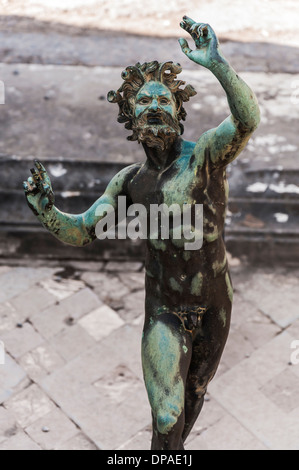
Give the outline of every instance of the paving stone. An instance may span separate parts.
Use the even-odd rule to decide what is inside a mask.
[[[101,302],[95,294],[89,288],[85,288],[72,295],[32,317],[31,321],[44,338],[49,339],[67,327],[70,320],[74,322],[83,316],[101,305]]]
[[[24,322],[27,318],[30,318],[41,311],[52,305],[56,302],[56,298],[45,289],[38,285],[35,285],[24,292],[13,298],[10,302],[12,306],[19,314],[19,321],[20,323]]]
[[[265,345],[254,352],[251,357],[237,365],[230,370],[211,382],[209,386],[209,393],[234,417],[253,435],[268,448],[274,450],[294,450],[298,449],[299,430],[297,409],[290,413],[286,413],[269,399],[261,390],[270,380],[274,380],[276,376],[287,371],[286,367],[289,354],[289,349],[292,338],[285,332],[279,335]],[[287,380],[287,374],[284,379]]]
[[[49,279],[45,280],[40,283],[46,291],[52,295],[57,300],[61,300],[66,298],[77,292],[85,287],[85,285],[82,281],[70,279],[64,279],[58,276],[53,279]]]
[[[298,320],[294,321],[287,329],[286,331],[295,339],[298,339],[299,341],[299,318]]]
[[[114,310],[107,306],[103,305],[96,310],[90,313],[85,316],[79,321],[79,325],[83,328],[97,341],[99,341],[110,334],[114,330],[122,326],[124,322]]]
[[[261,313],[253,304],[243,300],[238,293],[235,297],[233,306],[231,326],[230,331],[223,355],[222,360],[228,367],[232,367],[247,357],[256,349],[262,346],[276,336],[281,330],[279,326],[266,316]]]
[[[0,406],[0,443],[5,440],[15,435],[19,430],[15,417],[7,410],[2,406]]]
[[[41,386],[46,386],[45,390],[52,396],[56,394],[62,395],[63,398],[67,398],[69,394],[63,395],[68,388],[75,391],[77,382],[80,381],[81,385],[89,385],[94,383],[103,376],[109,373],[121,364],[125,364],[136,376],[142,380],[141,353],[141,332],[139,327],[134,327],[130,325],[125,325],[112,332],[109,336],[105,338],[93,348],[86,351],[68,363],[63,367],[41,381]],[[61,387],[64,382],[64,388]]]
[[[297,319],[299,315],[297,304],[299,285],[298,275],[296,273],[282,274],[278,274],[274,272],[267,273],[261,272],[255,272],[253,276],[249,279],[241,286],[242,294],[245,299],[250,301],[259,309],[281,327],[285,328]]]
[[[61,356],[57,353],[51,345],[47,343],[43,343],[43,344],[22,356],[19,360],[19,363],[33,381],[37,381],[46,375],[63,366],[65,362]]]
[[[12,359],[7,353],[5,356],[5,364],[0,365],[0,404],[7,400],[24,382],[27,378],[25,371],[16,363],[14,359]]]
[[[119,272],[119,271],[127,273],[128,272],[134,272],[139,271],[143,268],[143,263],[139,262],[131,262],[127,261],[121,262],[111,261],[107,263],[105,267],[105,271],[110,272],[108,271],[115,272]]]
[[[42,448],[46,450],[54,450],[55,447],[60,446],[63,442],[67,441],[73,437],[78,433],[78,429],[69,418],[64,415],[60,409],[56,408],[30,425],[25,428],[26,433]]]
[[[130,292],[129,288],[122,283],[117,276],[105,273],[99,273],[89,272],[82,275],[82,279],[88,285],[93,287],[94,291],[103,302],[109,305],[113,303],[117,302],[118,306],[124,305],[124,301],[126,296]]]
[[[94,385],[98,391],[101,397],[106,398],[113,403],[120,403],[127,400],[128,396],[133,394],[131,393],[135,390],[137,394],[140,385],[142,384],[139,378],[124,364],[120,364],[120,365],[110,372],[96,381]]]
[[[151,426],[147,426],[146,428],[140,431],[130,439],[129,439],[118,448],[116,450],[124,451],[133,450],[149,450],[151,446],[152,432]]]
[[[88,349],[95,345],[95,341],[92,336],[85,331],[86,330],[80,326],[82,325],[74,325],[59,333],[51,339],[51,345],[55,350],[65,361],[69,361]]]
[[[145,288],[145,276],[143,272],[122,272],[118,274],[118,275],[122,283],[127,286],[130,290],[130,291],[135,290],[140,290]]]
[[[297,408],[299,409],[299,377],[295,375],[291,368],[286,368],[284,371],[277,375],[261,388],[260,391],[269,399],[274,403],[286,413],[290,413]]]
[[[119,310],[118,312],[125,322],[132,322],[143,314],[144,318],[145,302],[145,290],[140,290],[127,295],[124,299],[124,308]]]
[[[83,433],[78,433],[78,434],[71,438],[69,440],[58,446],[55,446],[55,450],[84,450],[82,451],[98,450],[97,446],[90,441]]]
[[[191,440],[189,442],[186,446],[186,450],[267,450],[267,447],[265,446],[232,416],[227,413],[222,418],[209,428],[202,431],[198,436]]]
[[[89,407],[90,413],[93,413],[93,421],[89,420],[85,428],[85,433],[88,425],[88,436],[98,445],[103,449],[116,449],[124,443],[137,432],[147,426],[151,423],[151,415],[144,386],[140,384],[139,389],[133,393],[124,401],[118,405],[99,398],[94,402],[90,402]],[[102,423],[100,428],[96,418]],[[87,416],[84,421],[87,422]]]
[[[11,398],[5,402],[5,406],[15,417],[19,425],[24,428],[31,425],[38,419],[42,417],[47,414],[55,408],[54,404],[36,384],[32,384],[32,385]]]
[[[5,302],[1,304],[0,305],[0,334],[13,329],[19,321],[20,317],[20,312],[17,312],[10,302]],[[22,322],[24,320],[23,316],[22,314],[21,318]]]
[[[39,333],[36,332],[32,325],[27,322],[24,322],[21,328],[16,327],[12,330],[3,334],[2,336],[3,342],[4,340],[6,350],[15,358],[20,358],[22,355],[41,344],[44,340]]]
[[[227,413],[225,409],[207,392],[203,407],[199,417],[195,423],[193,428],[191,432],[186,441],[187,446],[194,438],[194,437],[198,436],[221,420]]]
[[[234,290],[234,295],[232,308],[231,321],[231,328],[237,329],[248,322],[252,321],[256,322],[269,324],[270,320],[264,315],[259,311],[255,304],[250,301],[244,299],[242,295],[243,291],[239,289],[239,285]]]
[[[243,360],[247,357],[249,357],[254,350],[253,346],[250,342],[247,337],[243,335],[239,329],[235,331],[230,331],[230,333],[220,362],[224,363],[229,369],[234,366]]]
[[[141,332],[139,328],[126,325],[113,331],[113,332],[99,343],[96,347],[85,352],[59,370],[41,380],[40,384],[46,392],[67,414],[99,448],[112,448],[113,433],[117,435],[117,427],[123,419],[131,422],[129,432],[122,434],[121,439],[115,442],[115,446],[120,445],[151,421],[150,410],[142,376],[140,353]],[[119,365],[124,364],[124,360],[126,365],[140,380],[140,389],[131,394],[127,400],[130,401],[129,412],[123,409],[123,404],[116,405],[109,397],[102,397],[93,384],[104,376],[109,376],[110,371],[116,369]],[[112,432],[106,430],[109,420],[113,421]],[[102,439],[105,432],[109,432],[109,438]],[[131,409],[132,403],[136,404],[135,408]],[[103,412],[106,416],[103,421]],[[129,423],[126,423],[126,430]],[[146,422],[142,421],[146,417]]]
[[[48,268],[29,269],[24,267],[19,267],[10,270],[0,275],[1,292],[0,293],[0,303],[13,298],[14,297],[25,291],[37,282],[44,278],[50,277],[57,270]]]
[[[22,432],[19,432],[14,436],[9,439],[8,439],[0,444],[0,450],[22,450],[20,451],[29,450],[41,450],[41,449],[25,432],[21,431]]]

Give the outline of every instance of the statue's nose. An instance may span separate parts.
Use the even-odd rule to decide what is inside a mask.
[[[150,109],[151,111],[155,112],[157,111],[159,106],[158,105],[158,101],[155,99],[154,99],[151,104]]]

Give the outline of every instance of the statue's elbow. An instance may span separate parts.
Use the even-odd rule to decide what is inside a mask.
[[[254,123],[254,129],[255,131],[258,127],[261,121],[261,116],[260,109],[257,105],[255,116]]]
[[[89,228],[85,228],[84,232],[84,236],[81,239],[81,241],[80,246],[84,247],[89,245],[96,239],[96,235],[95,230],[94,228],[87,229]]]
[[[251,135],[258,127],[261,121],[261,119],[259,107],[255,108],[257,109],[252,110],[245,126]]]

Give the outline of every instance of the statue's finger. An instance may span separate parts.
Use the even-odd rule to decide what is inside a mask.
[[[40,173],[46,173],[46,169],[45,168],[41,162],[37,160],[35,160],[35,164],[37,168]]]
[[[186,23],[182,21],[181,23],[180,21],[180,25],[182,28],[183,29],[189,33],[191,32],[190,26]]]
[[[199,32],[200,30],[200,36],[204,37],[208,36],[209,32],[209,26],[206,24],[201,24],[198,29]]]
[[[23,182],[23,187],[26,193],[30,192],[29,191],[29,189],[28,182],[26,181]]]
[[[179,43],[181,47],[181,48],[185,55],[189,56],[192,52],[192,51],[189,46],[187,41],[185,40],[187,39],[181,38],[179,39]]]
[[[46,195],[48,195],[52,192],[52,188],[51,185],[50,185],[47,183],[43,183],[43,189]]]
[[[23,183],[23,186],[26,192],[29,193],[33,192],[37,190],[37,188],[32,177],[29,177],[27,181]]]
[[[51,181],[48,175],[47,171],[41,162],[37,160],[35,160],[35,164],[38,170],[40,177],[42,183],[46,183],[47,184],[51,187]]]
[[[29,171],[31,171],[33,180],[36,185],[39,186],[41,183],[41,178],[39,172],[34,168],[33,168]]]
[[[197,22],[195,21],[189,17],[185,15],[183,18],[183,19],[187,24],[190,27]]]

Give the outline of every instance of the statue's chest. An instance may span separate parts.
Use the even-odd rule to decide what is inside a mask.
[[[133,203],[140,203],[147,207],[151,204],[166,204],[169,206],[173,204],[179,204],[179,205],[199,203],[203,201],[196,201],[194,196],[198,197],[200,193],[204,191],[205,185],[204,179],[201,172],[182,165],[173,165],[162,173],[147,171],[143,171],[138,174],[130,184],[129,190]]]

